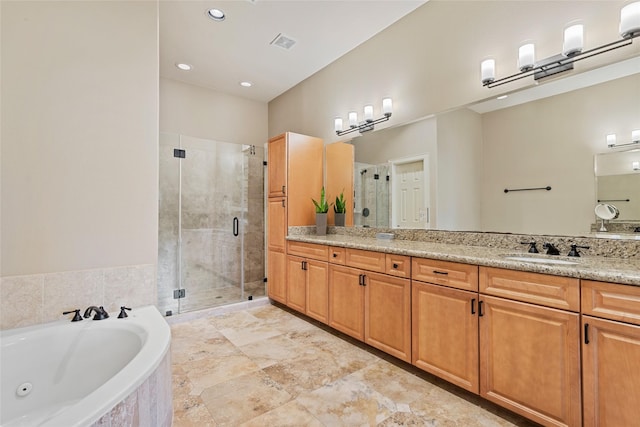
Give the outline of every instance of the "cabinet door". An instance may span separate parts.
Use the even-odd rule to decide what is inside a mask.
[[[412,286],[412,363],[417,367],[433,374],[474,393],[479,393],[478,336],[478,294],[471,292],[413,281]]]
[[[306,280],[307,274],[306,265],[308,265],[306,260],[302,258],[293,256],[287,256],[287,279],[286,284],[287,288],[286,305],[304,314],[306,310]]]
[[[286,235],[287,235],[286,224],[286,199],[282,198],[275,199],[268,199],[267,234],[268,249],[279,251],[283,253],[285,252]]]
[[[267,282],[268,296],[272,299],[284,304],[286,304],[287,300],[286,296],[287,292],[286,285],[286,256],[283,252],[268,250],[267,253],[268,280]]]
[[[411,285],[409,279],[403,279],[381,274],[365,272],[364,284],[365,306],[365,330],[364,341],[368,344],[407,362],[411,362]]]
[[[580,345],[579,314],[493,297],[481,296],[482,302],[480,324],[480,387],[481,395],[491,401],[544,425],[553,426],[581,426]]]
[[[356,269],[335,265],[330,265],[329,270],[329,325],[334,328],[351,336],[360,340],[364,340],[364,287],[360,285],[362,272]]]
[[[309,316],[326,324],[329,322],[328,307],[328,296],[329,292],[328,283],[328,265],[326,262],[314,261],[307,261],[307,265],[306,314]]]
[[[640,399],[640,371],[638,363],[640,359],[640,327],[607,320],[598,319],[588,316],[583,316],[583,326],[585,333],[582,344],[584,395],[584,426],[627,426],[638,425],[638,419]]]
[[[287,156],[286,147],[286,134],[283,134],[270,140],[268,144],[268,160],[267,164],[268,174],[268,197],[282,197],[286,195],[287,164],[286,160]]]

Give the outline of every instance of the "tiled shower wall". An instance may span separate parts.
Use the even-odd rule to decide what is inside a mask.
[[[61,312],[79,309],[83,310],[92,305],[103,305],[110,314],[118,315],[120,306],[137,307],[153,304],[157,302],[156,279],[156,266],[151,264],[120,267],[6,277],[0,278],[0,330],[33,325],[61,319],[72,315],[63,316]]]

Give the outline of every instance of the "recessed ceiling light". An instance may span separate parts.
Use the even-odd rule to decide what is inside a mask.
[[[177,63],[175,64],[178,69],[185,71],[190,71],[192,68],[193,67],[189,64],[183,63]]]
[[[495,99],[500,100],[505,99],[509,96],[507,95],[502,95],[500,96],[499,96]]]
[[[208,17],[216,21],[223,21],[225,18],[225,14],[222,10],[215,8],[211,8],[213,9],[208,9],[206,13]]]
[[[240,85],[244,87],[248,87],[247,88],[252,86],[252,83],[247,81],[243,81],[239,83],[241,84]]]

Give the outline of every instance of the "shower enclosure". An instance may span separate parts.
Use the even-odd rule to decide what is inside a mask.
[[[264,276],[264,149],[260,147],[200,139],[181,135],[162,133],[160,137],[159,158],[159,206],[158,305],[161,311],[168,315],[207,308],[265,295]]]
[[[375,165],[357,162],[354,165],[354,187],[355,199],[354,222],[356,226],[371,227],[390,227],[390,183],[389,168],[388,164]]]

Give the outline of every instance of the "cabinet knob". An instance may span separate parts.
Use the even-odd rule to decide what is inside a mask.
[[[393,263],[393,268],[396,269],[400,266],[396,263]]]
[[[338,255],[338,254],[334,252],[332,255],[335,259]]]

